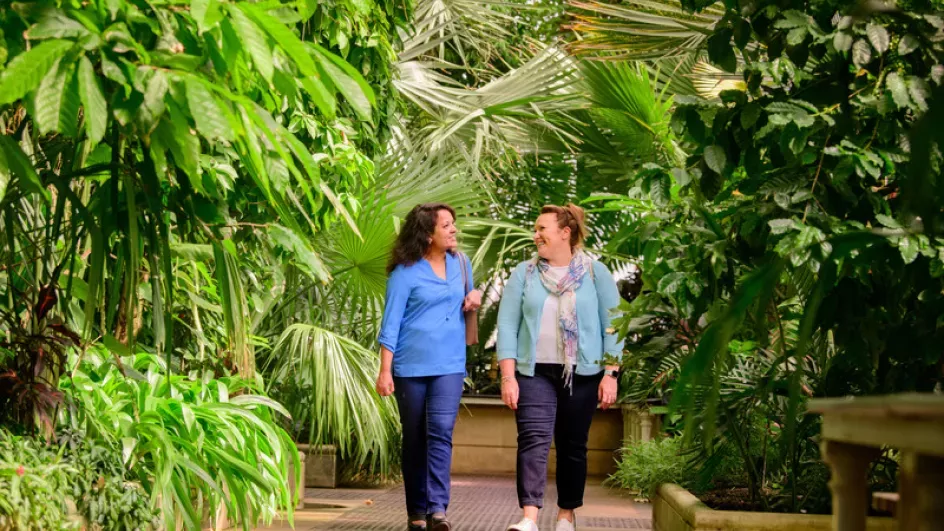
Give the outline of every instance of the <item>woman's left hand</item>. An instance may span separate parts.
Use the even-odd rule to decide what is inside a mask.
[[[481,305],[482,292],[478,290],[471,290],[466,296],[464,300],[463,308],[463,312],[474,311],[478,310]]]
[[[616,398],[618,387],[618,382],[616,378],[612,376],[604,375],[599,385],[598,392],[598,400],[602,409],[607,409],[616,402]]]

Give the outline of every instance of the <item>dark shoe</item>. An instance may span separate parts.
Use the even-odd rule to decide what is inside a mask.
[[[408,531],[426,531],[427,529],[426,515],[408,515]],[[415,522],[421,522],[419,523],[413,523]]]
[[[444,513],[435,513],[429,516],[427,522],[429,531],[452,531],[452,526]]]

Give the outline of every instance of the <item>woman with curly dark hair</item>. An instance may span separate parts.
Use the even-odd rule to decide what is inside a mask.
[[[385,306],[379,339],[383,361],[375,387],[381,396],[396,395],[403,431],[402,468],[405,488],[409,530],[450,531],[451,527],[446,515],[450,494],[450,476],[453,430],[458,412],[465,373],[466,338],[464,312],[479,309],[482,293],[473,289],[471,265],[466,257],[457,251],[455,211],[445,203],[419,204],[408,214],[394,246],[389,264]]]

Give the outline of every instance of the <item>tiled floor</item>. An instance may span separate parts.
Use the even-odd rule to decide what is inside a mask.
[[[306,489],[306,509],[296,514],[296,530],[379,531],[405,531],[406,513],[403,504],[403,488],[399,486],[386,490]],[[514,477],[466,477],[452,477],[452,504],[448,513],[456,531],[504,531],[505,527],[519,518]],[[647,505],[633,502],[632,498],[619,491],[602,487],[599,480],[591,479],[587,488],[584,507],[577,511],[579,529],[583,531],[613,531],[627,529],[651,529],[651,508]],[[549,531],[554,529],[556,491],[552,481],[548,488],[546,506],[550,509],[542,511],[539,520],[540,529]],[[270,530],[286,529],[277,525]]]

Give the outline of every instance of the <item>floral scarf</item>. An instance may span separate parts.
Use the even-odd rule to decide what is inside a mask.
[[[558,317],[559,329],[557,345],[559,355],[565,361],[563,374],[565,387],[572,390],[572,381],[577,359],[578,349],[578,319],[576,307],[576,291],[581,285],[586,274],[592,274],[592,261],[582,250],[576,250],[565,275],[557,283],[548,273],[550,267],[547,261],[536,256],[528,267],[527,276],[530,280],[536,268],[542,283],[549,292],[559,297]]]

